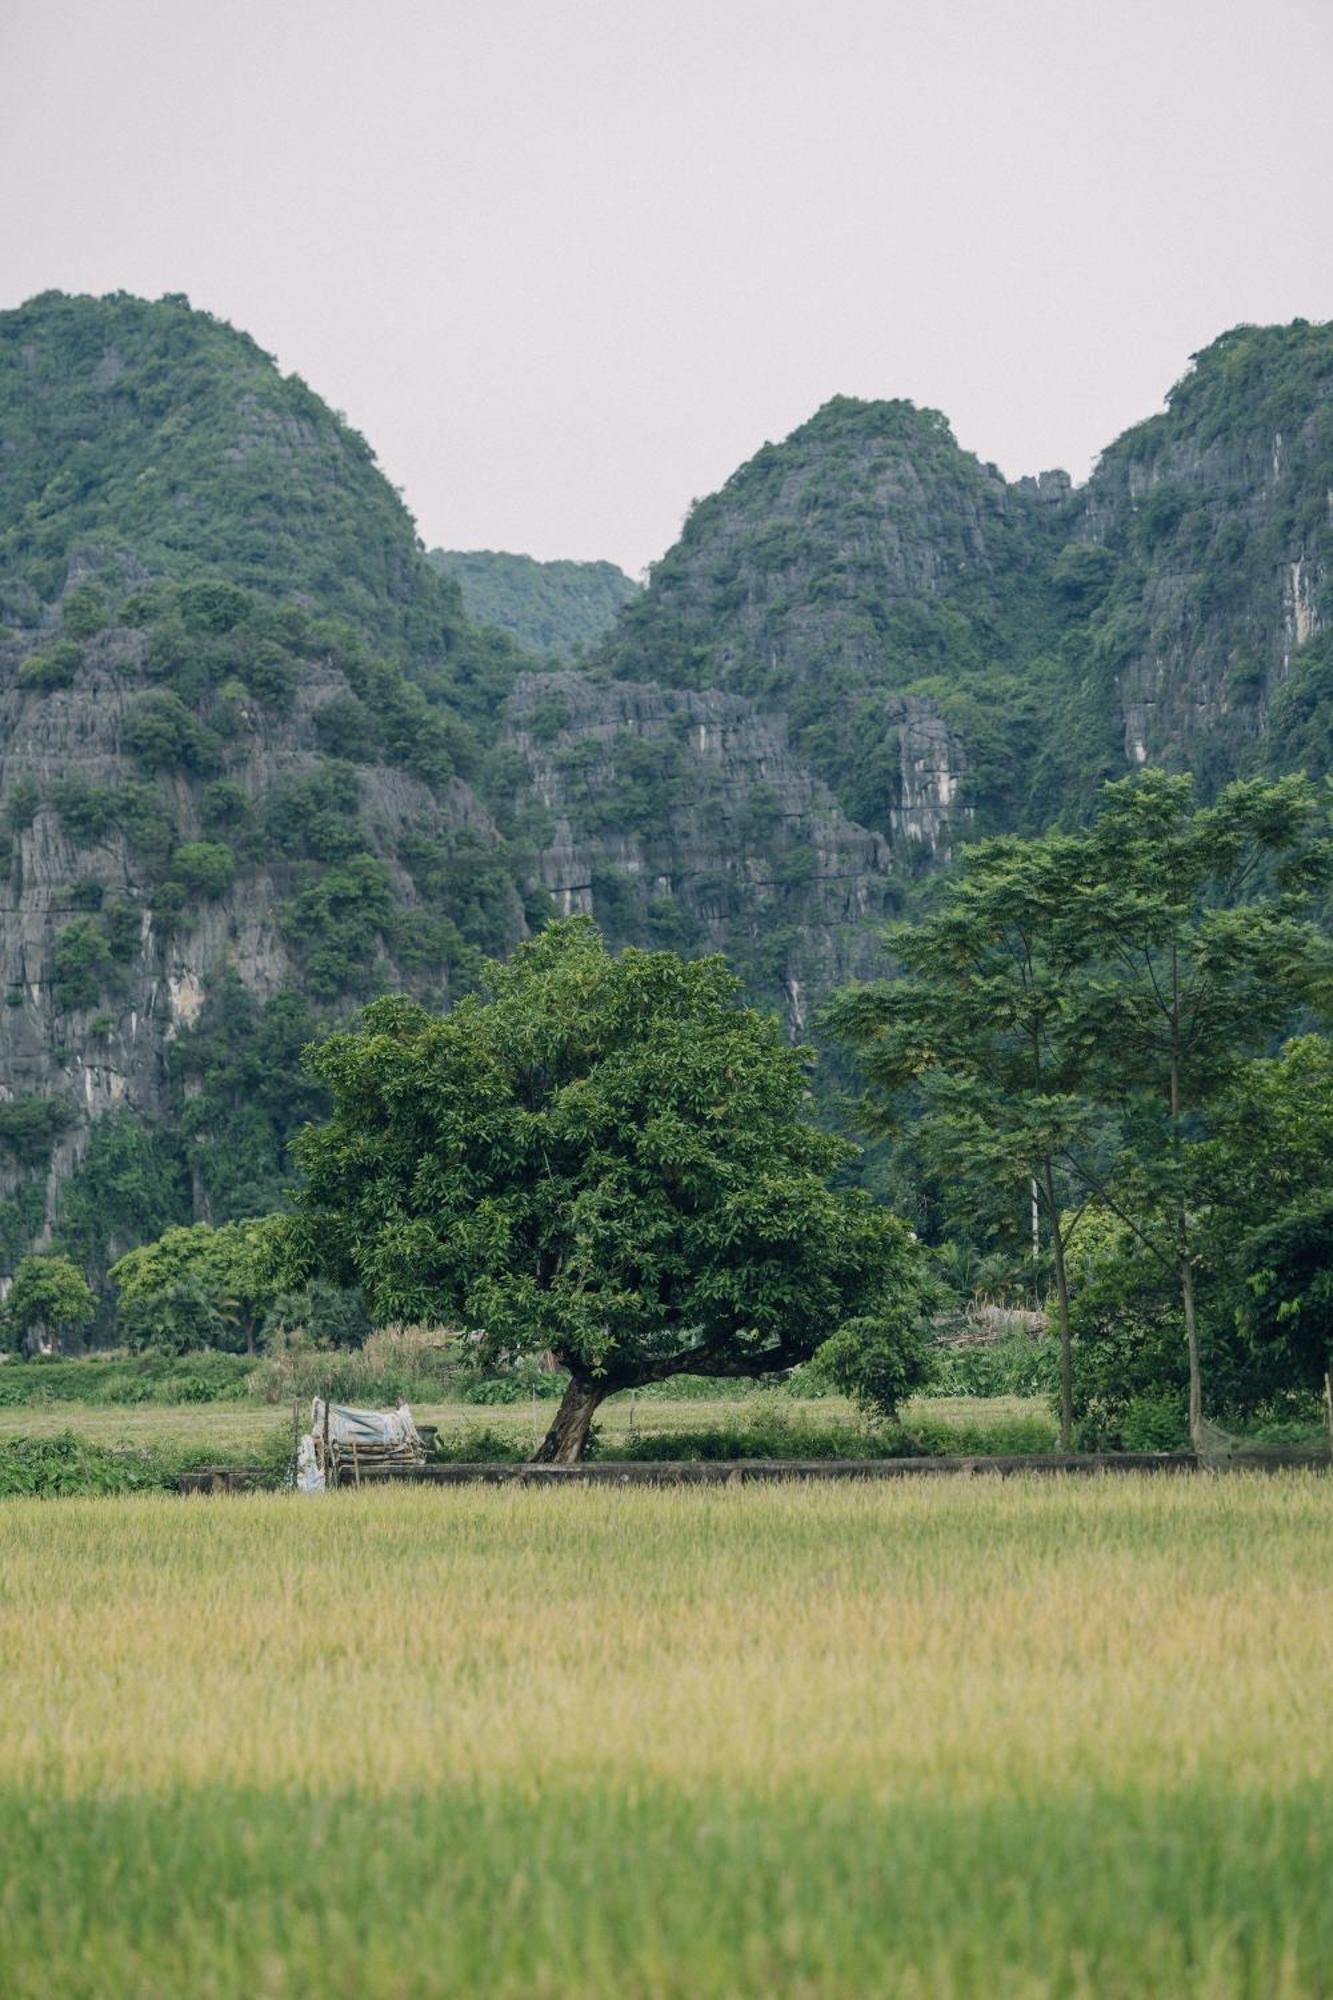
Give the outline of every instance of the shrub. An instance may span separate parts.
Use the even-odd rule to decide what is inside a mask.
[[[1144,1392],[1119,1399],[1091,1398],[1083,1409],[1076,1428],[1076,1441],[1080,1450],[1149,1452],[1187,1449],[1190,1445],[1186,1394],[1183,1388]]]
[[[148,1490],[169,1483],[147,1455],[107,1449],[68,1431],[46,1438],[17,1438],[0,1441],[0,1497],[64,1497],[93,1494],[115,1494]]]
[[[43,650],[31,653],[21,666],[18,675],[19,687],[29,691],[44,693],[70,688],[82,662],[81,648],[71,640],[62,640]]]
[[[819,1371],[870,1414],[891,1419],[904,1399],[929,1379],[928,1352],[918,1330],[911,1325],[913,1302],[910,1293],[899,1304],[899,1314],[882,1318],[862,1315],[849,1321],[819,1348],[815,1358]]]
[[[933,1347],[931,1380],[924,1393],[932,1395],[982,1397],[1055,1395],[1058,1385],[1058,1344],[1053,1338],[1018,1334],[980,1345],[960,1347],[937,1345]]]
[[[182,621],[187,631],[196,635],[229,633],[251,616],[257,601],[250,592],[224,580],[202,580],[178,586],[176,599]]]
[[[77,845],[100,845],[112,831],[120,830],[131,847],[149,860],[165,860],[174,838],[174,823],[160,794],[151,786],[133,781],[107,787],[90,787],[77,778],[57,780],[50,789],[49,802],[58,813],[64,830]]]
[[[118,824],[116,788],[93,788],[74,777],[55,781],[49,793],[50,803],[59,816],[64,830],[77,845],[99,844]]]
[[[394,905],[390,874],[383,862],[368,854],[356,854],[342,867],[328,870],[321,878],[281,911],[284,931],[303,957],[307,988],[318,998],[331,999],[346,991],[365,990],[372,979],[382,937],[393,923]]]
[[[206,1446],[185,1448],[161,1445],[139,1450],[106,1448],[68,1431],[51,1437],[0,1440],[0,1497],[46,1498],[120,1494],[173,1489],[181,1473],[216,1461],[216,1451]],[[288,1482],[292,1460],[291,1442],[284,1432],[278,1432],[247,1455],[261,1486],[276,1487]]]
[[[235,879],[236,863],[232,850],[224,844],[207,841],[186,842],[176,849],[171,858],[171,873],[191,897],[214,899],[226,893]]]
[[[12,835],[30,829],[40,804],[40,795],[33,781],[25,776],[18,779],[5,803],[4,811],[7,824]]]
[[[56,1004],[63,1012],[95,1006],[100,996],[102,982],[111,966],[111,955],[107,940],[100,925],[90,917],[80,917],[59,934],[53,956],[53,987]]]
[[[80,640],[92,637],[109,623],[110,613],[106,598],[95,584],[86,584],[78,587],[66,596],[62,609],[62,625],[64,633],[71,639]]]
[[[396,1403],[400,1400],[439,1401],[456,1392],[463,1363],[458,1335],[438,1327],[392,1327],[372,1332],[360,1350],[333,1350],[317,1346],[300,1332],[278,1330],[266,1359],[249,1376],[249,1391],[266,1402],[280,1402],[326,1394],[343,1402]]]
[[[484,1428],[468,1428],[440,1434],[436,1440],[434,1454],[437,1460],[455,1463],[519,1463],[529,1456],[525,1446],[513,1437]]]
[[[243,788],[233,780],[221,777],[206,786],[201,802],[201,816],[205,827],[211,831],[231,829],[243,825],[250,816],[251,802]]]
[[[367,707],[353,695],[339,695],[325,702],[315,711],[313,720],[316,737],[321,749],[333,758],[364,759],[376,739],[375,724]]]
[[[132,708],[125,725],[124,740],[126,748],[151,772],[181,769],[200,775],[216,770],[221,761],[221,745],[214,733],[205,727],[177,695],[164,689],[140,696]]]
[[[101,914],[101,923],[112,959],[122,963],[132,960],[138,952],[142,935],[142,918],[140,908],[132,902],[117,900],[105,905]]]
[[[911,1450],[905,1455],[952,1456],[1023,1456],[1050,1453],[1056,1448],[1058,1432],[1054,1415],[1041,1412],[1010,1418],[997,1418],[975,1423],[963,1423],[914,1412],[902,1433]]]
[[[119,1352],[88,1355],[76,1358],[46,1357],[29,1361],[10,1361],[0,1368],[0,1408],[40,1407],[72,1402],[102,1407],[174,1405],[182,1401],[215,1402],[243,1400],[247,1394],[247,1378],[255,1363],[245,1356],[212,1352],[193,1354],[187,1360],[155,1353],[129,1355]]]
[[[50,1253],[23,1257],[14,1273],[0,1316],[0,1331],[8,1345],[26,1344],[40,1351],[49,1351],[68,1337],[80,1333],[95,1316],[95,1301],[83,1273],[65,1256]]]
[[[349,764],[329,760],[307,776],[281,780],[268,791],[262,803],[262,832],[267,845],[282,855],[328,861],[344,860],[365,848],[365,834],[359,823],[360,787],[356,773]]]
[[[72,1121],[72,1106],[66,1098],[38,1093],[30,1093],[0,1103],[0,1141],[21,1165],[31,1168],[44,1166],[56,1140]]]

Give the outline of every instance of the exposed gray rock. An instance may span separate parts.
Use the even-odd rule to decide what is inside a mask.
[[[840,980],[872,969],[878,928],[895,902],[889,842],[846,818],[829,789],[790,752],[785,721],[732,694],[663,689],[649,683],[604,681],[563,673],[524,677],[507,707],[508,740],[523,755],[533,796],[548,818],[541,858],[542,879],[562,913],[591,912],[614,936],[661,937],[690,947],[726,950],[760,992],[780,1003],[794,1031],[807,1029],[814,1008]],[[940,782],[932,737],[923,729],[911,782],[935,798]],[[657,777],[655,800],[635,807],[632,771],[646,769]]]

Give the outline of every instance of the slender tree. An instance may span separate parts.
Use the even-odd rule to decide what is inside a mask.
[[[1062,928],[1080,872],[1079,843],[1056,833],[1038,842],[1008,836],[971,847],[944,887],[942,906],[922,922],[891,927],[885,942],[899,969],[891,980],[848,990],[829,1009],[830,1026],[855,1050],[869,1088],[862,1109],[869,1128],[883,1133],[913,1122],[923,1145],[952,1186],[954,1212],[993,1209],[998,1189],[1008,1209],[1034,1198],[1051,1251],[1060,1353],[1060,1448],[1071,1448],[1073,1419],[1066,1239],[1070,1160],[1090,1151],[1089,1116],[1079,1094],[1078,1052],[1068,1037],[1070,967]]]
[[[935,915],[887,933],[900,972],[886,984],[848,991],[831,1009],[832,1026],[856,1048],[868,1083],[867,1122],[883,1130],[905,1114],[920,1120],[923,1140],[954,1174],[955,1203],[1032,1179],[1051,1248],[1061,1353],[1061,1436],[1067,1445],[1073,1417],[1066,1209],[1090,1197],[1110,1208],[1179,1287],[1188,1348],[1190,1432],[1197,1448],[1203,1437],[1203,1396],[1196,1292],[1198,1176],[1208,1115],[1246,1059],[1267,1047],[1302,1005],[1325,1003],[1333,986],[1329,941],[1307,917],[1309,898],[1330,876],[1329,796],[1299,778],[1234,784],[1211,807],[1198,804],[1191,778],[1151,771],[1104,788],[1101,811],[1088,832],[989,841],[966,851]]]
[[[1203,1441],[1203,1389],[1196,1291],[1197,1213],[1204,1198],[1198,1179],[1210,1115],[1248,1057],[1266,1050],[1303,1005],[1326,1005],[1333,982],[1329,940],[1308,917],[1310,895],[1330,879],[1329,796],[1299,777],[1232,784],[1212,806],[1199,805],[1192,778],[1153,771],[1105,787],[1098,820],[1080,842],[1073,890],[1062,921],[1063,951],[1078,976],[1069,985],[1069,1033],[1085,1091],[1120,1118],[1123,1141],[1117,1170],[1102,1180],[1072,1153],[1069,1164],[1127,1221],[1148,1252],[1176,1270],[1189,1352],[1189,1431],[1197,1449]]]

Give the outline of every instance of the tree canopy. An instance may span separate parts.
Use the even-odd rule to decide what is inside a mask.
[[[263,1317],[279,1291],[271,1263],[270,1246],[277,1223],[273,1217],[213,1226],[204,1223],[168,1229],[159,1239],[129,1251],[113,1265],[109,1274],[118,1294],[120,1332],[129,1345],[179,1352],[205,1347],[253,1349]]]
[[[469,996],[442,1019],[401,998],[374,1003],[358,1029],[329,1037],[308,1059],[335,1106],[331,1120],[302,1134],[296,1148],[303,1176],[287,1246],[293,1272],[361,1286],[375,1320],[451,1321],[476,1330],[483,1359],[551,1350],[572,1381],[539,1456],[564,1463],[581,1456],[596,1407],[608,1393],[685,1373],[754,1377],[792,1368],[851,1320],[902,1350],[904,1385],[915,1379],[915,1337],[904,1295],[915,1252],[904,1226],[857,1191],[831,1189],[828,1178],[854,1150],[811,1122],[805,1052],[787,1047],[775,1022],[738,1004],[739,983],[718,957],[686,963],[670,952],[610,954],[589,919],[558,922],[488,972],[489,997]]]
[[[33,1254],[20,1260],[0,1316],[0,1327],[11,1346],[25,1346],[37,1353],[56,1352],[70,1335],[78,1333],[92,1321],[96,1308],[92,1292],[81,1270],[66,1256]]]

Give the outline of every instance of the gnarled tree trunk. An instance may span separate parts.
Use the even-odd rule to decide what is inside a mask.
[[[572,1377],[546,1435],[530,1462],[540,1464],[573,1465],[581,1462],[595,1412],[609,1392],[609,1387],[584,1378]]]

